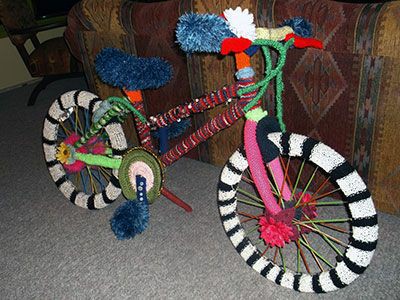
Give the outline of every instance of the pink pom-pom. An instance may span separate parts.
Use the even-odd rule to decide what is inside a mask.
[[[80,138],[80,136],[78,134],[74,133],[72,134],[65,139],[64,142],[65,144],[72,145],[76,143]]]
[[[79,172],[85,167],[85,163],[78,160],[71,164],[63,164],[63,166],[66,172],[70,174]],[[78,140],[79,142],[80,137],[77,133],[73,133],[64,140],[64,143],[70,145],[74,145]],[[76,152],[83,153],[88,153],[88,150],[83,146],[79,147],[81,148],[76,149]]]
[[[96,136],[89,139],[86,144],[75,150],[76,152],[81,153],[104,154],[106,150],[106,147],[103,141],[99,140]],[[85,168],[86,164],[81,161],[77,160],[71,164],[63,164],[65,171],[70,174],[73,173],[77,173],[81,171]],[[77,133],[73,133],[64,140],[64,144],[73,145],[79,141],[80,137]]]
[[[271,247],[275,247],[276,246],[281,248],[285,246],[285,243],[289,243],[294,235],[292,227],[287,225],[283,222],[275,220],[272,216],[264,216],[260,218],[259,223],[260,227],[259,230],[261,233],[260,237]]]

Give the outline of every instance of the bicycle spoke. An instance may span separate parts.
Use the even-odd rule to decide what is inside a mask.
[[[333,268],[333,265],[328,262],[330,261],[328,261],[320,254],[310,245],[309,245],[301,238],[299,238],[300,243],[304,246],[311,252],[312,252],[326,264],[330,267]]]
[[[325,271],[324,270],[322,266],[315,253],[313,252],[311,252],[312,255],[315,261],[321,272]],[[307,236],[302,235],[303,238],[306,243],[311,247],[309,242],[307,238],[305,237]]]
[[[246,204],[249,205],[261,208],[265,208],[264,205],[256,202],[250,201],[252,200],[247,200],[239,198],[236,198],[237,200],[238,201]]]
[[[89,130],[90,128],[90,124],[91,122],[89,114],[89,110],[85,110],[84,112],[85,128],[85,132]]]
[[[351,218],[345,218],[341,219],[316,219],[305,221],[299,221],[299,224],[303,224],[318,223],[342,223],[351,221]]]
[[[298,173],[295,184],[293,188],[290,200],[293,199],[294,195],[298,185],[305,163],[305,160],[303,160]]]
[[[259,220],[261,216],[263,216],[262,214],[257,216],[252,215],[244,212],[238,212],[238,214],[244,216],[248,218],[240,221],[242,222],[240,223],[245,223],[252,220]]]
[[[64,131],[67,136],[71,135],[71,131],[70,131],[66,128],[64,123],[62,122],[64,121],[60,121],[59,124]]]
[[[84,193],[88,194],[86,193],[88,192],[87,185],[87,181],[86,182],[85,178],[87,179],[87,176],[84,176],[83,171],[83,170],[79,172],[83,188]]]
[[[75,118],[77,126],[80,130],[81,133],[83,134],[84,131],[82,125],[80,121],[79,112],[76,106],[75,108]]]
[[[301,265],[300,261],[301,257],[300,250],[298,246],[297,249],[297,273],[300,273],[300,269]]]
[[[78,133],[82,136],[83,136],[83,133],[78,126],[77,122],[78,121],[74,120],[74,113],[73,115],[72,113],[68,119],[71,125],[74,130],[75,134],[79,134]]]
[[[277,248],[279,249],[279,253],[281,258],[282,265],[285,272],[286,272],[286,267],[285,260],[283,255],[282,250],[281,248]]]
[[[256,225],[252,227],[246,231],[246,234],[249,235],[256,231],[259,227],[258,223],[257,225]]]
[[[262,253],[261,256],[262,257],[265,255],[269,248],[270,247],[266,247]]]
[[[313,226],[321,236],[333,249],[338,255],[343,256],[343,253],[328,239],[330,239],[340,244],[345,247],[347,246],[346,244],[338,239],[335,238],[329,235],[324,232],[321,231],[319,227],[315,224],[313,224]]]
[[[92,192],[97,193],[97,190],[95,186],[94,181],[92,174],[90,170],[90,167],[86,166],[86,168],[88,172],[91,185],[92,189]]]
[[[293,190],[293,185],[290,178],[289,173],[289,167],[291,159],[291,157],[288,157],[287,163],[287,167],[288,173],[287,171],[287,176],[283,182],[286,182],[286,179],[288,183],[291,190],[293,191],[294,189]],[[283,156],[279,156],[281,164],[284,165],[285,165],[285,163],[282,157]]]
[[[262,199],[259,198],[249,192],[239,188],[236,190],[243,195],[244,195],[258,202],[263,204],[263,203]]]
[[[339,232],[346,234],[350,234],[348,230],[342,228],[331,224],[329,223],[321,223],[320,226],[326,227]]]
[[[316,200],[314,201],[321,199],[337,192],[340,191],[340,188],[337,188],[333,190],[323,194],[314,198],[313,200]]]
[[[110,180],[111,176],[111,175],[108,171],[108,170],[103,167],[99,167],[99,169],[100,171],[107,180],[108,181]]]
[[[245,176],[243,174],[242,177],[243,181],[249,184],[250,184],[254,185],[254,181],[253,181]]]
[[[296,244],[298,249],[300,253],[300,255],[303,261],[303,263],[308,273],[311,274],[311,271],[308,264],[304,253],[301,247],[301,245],[299,241],[297,239]],[[300,269],[299,262],[298,263],[298,270]],[[299,270],[298,272],[300,272]]]
[[[347,246],[347,244],[336,238],[332,236],[327,234],[328,233],[323,232],[318,229],[312,227],[305,224],[297,224],[303,227],[307,228],[312,231],[320,234],[339,244],[345,247]]]
[[[102,188],[103,188],[103,184],[101,180],[101,175],[100,177],[96,175],[95,171],[97,171],[98,174],[98,170],[92,169],[92,172],[91,173],[94,179],[96,179],[96,180],[99,184],[101,187]],[[94,183],[95,185],[95,182]]]
[[[318,202],[314,204],[310,204],[312,205],[319,206],[333,206],[344,205],[344,202],[342,201],[332,201],[328,202]],[[299,206],[302,206],[311,205],[309,204],[311,203],[305,203],[301,205]]]
[[[295,206],[297,207],[300,204],[301,200],[306,193],[308,189],[308,188],[313,180],[315,176],[317,171],[318,171],[318,166],[317,166],[314,171],[307,183],[304,189]]]
[[[312,200],[315,200],[315,197],[317,197],[319,192],[323,191],[325,188],[327,183],[329,182],[330,178],[331,177],[327,177],[321,184],[317,189],[312,195]]]
[[[277,195],[278,199],[278,204],[281,204],[281,206],[284,206],[283,201],[282,193],[279,188],[275,178],[274,173],[272,169],[268,164],[267,167],[272,177],[274,184],[271,183],[269,179],[269,183],[274,193]]]
[[[288,163],[285,165],[281,156],[279,156],[280,160],[282,166],[285,166],[284,170],[284,178],[281,185],[280,190],[281,199],[280,200],[282,203],[282,205],[280,206],[284,207],[284,202],[282,198],[283,191],[286,181],[287,183],[288,175],[289,166],[290,160],[290,156],[288,159]]]
[[[275,247],[275,252],[273,260],[274,263],[276,263],[276,259],[279,251],[278,252],[278,247]]]

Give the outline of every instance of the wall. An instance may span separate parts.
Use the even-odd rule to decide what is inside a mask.
[[[0,90],[8,89],[22,84],[33,80],[29,73],[26,69],[24,64],[16,48],[11,42],[8,37],[0,38]],[[50,38],[62,35],[66,27],[62,27],[42,32],[38,34],[39,41],[43,41]],[[32,44],[28,44],[29,52],[32,48]]]

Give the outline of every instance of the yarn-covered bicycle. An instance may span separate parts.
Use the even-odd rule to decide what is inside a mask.
[[[126,98],[111,97],[103,101],[93,94],[85,91],[73,91],[63,94],[52,104],[44,121],[43,136],[43,150],[50,175],[62,193],[74,204],[89,209],[100,209],[114,202],[122,192],[128,200],[117,208],[111,221],[112,228],[118,239],[128,239],[145,230],[149,220],[148,203],[152,203],[162,194],[189,212],[192,208],[166,188],[164,182],[164,169],[201,143],[245,116],[244,143],[228,160],[221,173],[218,188],[218,204],[223,226],[234,246],[246,263],[265,277],[283,286],[302,292],[325,292],[337,290],[349,284],[365,271],[371,260],[377,243],[378,233],[377,216],[371,196],[361,177],[341,155],[323,143],[302,135],[286,132],[282,116],[282,70],[288,49],[310,47],[321,48],[323,43],[311,38],[311,25],[303,19],[297,18],[285,21],[280,28],[255,28],[253,14],[239,8],[225,10],[222,15],[188,13],[180,17],[176,33],[178,43],[186,53],[199,52],[234,54],[236,64],[235,83],[154,116],[146,116],[141,90],[160,87],[170,80],[172,69],[164,59],[134,57],[117,49],[109,48],[103,49],[96,58],[96,70],[103,81],[124,90]],[[169,150],[165,149],[166,128],[170,128],[170,137],[183,130],[192,114],[202,112],[223,103],[229,104],[226,109]],[[129,148],[121,124],[132,112],[141,146]],[[271,80],[275,80],[276,119],[262,109],[261,98],[269,86]],[[265,58],[265,78],[256,82],[250,59],[260,48]],[[157,130],[162,150],[160,155],[153,142],[151,131]],[[272,59],[271,51],[277,53],[277,60]]]

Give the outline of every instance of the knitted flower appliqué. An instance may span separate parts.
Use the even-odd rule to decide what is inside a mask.
[[[59,147],[57,149],[56,155],[56,159],[62,163],[63,164],[67,163],[71,156],[71,152],[69,147],[65,143],[61,143]]]
[[[259,221],[260,228],[259,229],[260,233],[260,237],[265,241],[265,243],[271,247],[275,247],[276,246],[282,248],[285,246],[285,243],[289,243],[291,240],[291,238],[294,234],[292,228],[283,222],[275,220],[272,216],[262,216]]]
[[[248,9],[242,10],[241,6],[234,9],[230,8],[225,10],[223,14],[227,21],[229,25],[229,29],[239,38],[241,37],[246,38],[252,41],[256,40],[256,27],[254,23],[254,18],[253,14],[249,13]]]

